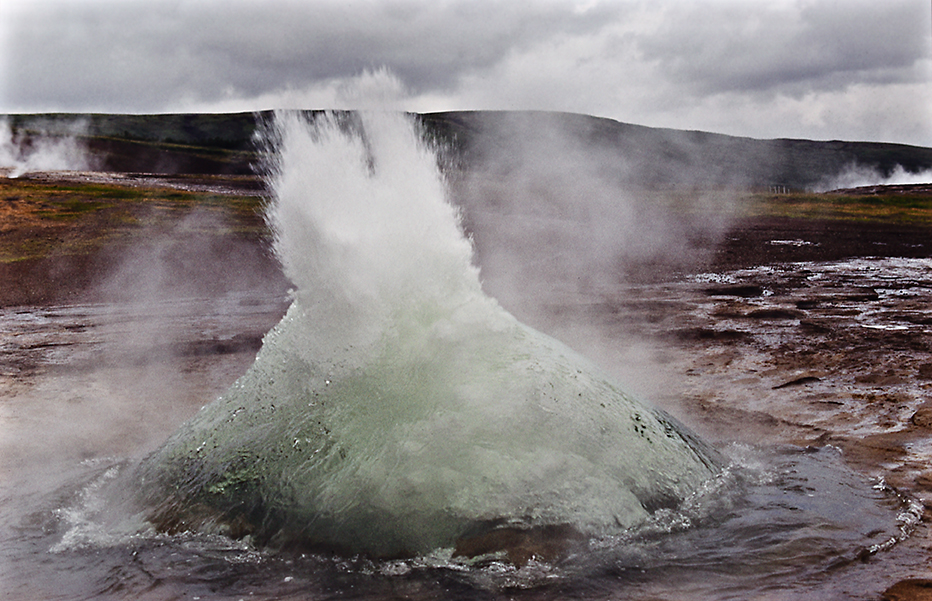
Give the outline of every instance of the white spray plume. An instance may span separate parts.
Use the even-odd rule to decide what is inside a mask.
[[[223,526],[227,505],[255,524],[254,540],[319,545],[378,556],[421,554],[452,547],[459,538],[503,524],[520,528],[571,524],[579,532],[600,536],[642,524],[656,507],[684,498],[718,470],[715,455],[668,416],[633,399],[606,378],[599,369],[557,341],[517,321],[481,290],[469,240],[459,229],[457,210],[448,203],[437,161],[408,117],[391,112],[320,116],[311,121],[293,113],[280,116],[269,219],[275,234],[275,249],[297,291],[285,318],[265,336],[255,363],[225,394],[206,406],[138,467],[140,502],[154,509],[149,519],[158,527],[167,520],[209,532]],[[214,507],[217,519],[196,518],[190,512]]]
[[[424,145],[404,115],[393,113],[361,113],[342,123],[338,117],[325,114],[312,124],[293,112],[277,114],[281,142],[271,182],[282,201],[275,204],[268,217],[284,272],[298,288],[297,296],[307,311],[316,311],[317,337],[331,337],[333,346],[366,345],[366,328],[375,326],[375,336],[398,299],[408,296],[413,282],[423,280],[422,272],[458,273],[471,263],[472,247],[459,233],[459,218],[453,206],[435,200],[447,194],[431,149]],[[451,277],[437,279],[433,297],[448,295],[447,287],[478,287],[478,275],[465,279]],[[360,127],[364,133],[357,137],[344,134],[340,127]],[[309,161],[318,166],[314,172],[300,167]],[[369,177],[353,177],[360,170],[366,171]],[[335,349],[321,354],[332,355]]]
[[[401,110],[405,99],[409,97],[409,93],[402,80],[385,67],[373,70],[366,70],[357,76],[339,83],[336,90],[336,101],[338,105],[360,110]]]

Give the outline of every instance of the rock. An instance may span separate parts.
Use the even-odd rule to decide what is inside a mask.
[[[812,298],[814,299],[807,299],[797,300],[796,305],[797,309],[803,310],[807,310],[812,309],[819,307],[822,302],[821,299]]]
[[[730,329],[725,329],[719,330],[710,328],[698,327],[693,328],[684,328],[671,332],[672,336],[683,341],[721,341],[742,340],[749,337],[748,333]]]
[[[906,579],[895,584],[886,590],[881,597],[882,601],[932,601],[932,580],[922,579]]]
[[[915,481],[916,486],[922,489],[932,490],[932,472],[926,471],[916,476]]]
[[[805,375],[783,383],[775,386],[772,389],[776,390],[790,387],[803,385],[817,382],[821,381],[820,378],[812,375]]]
[[[773,319],[777,320],[786,319],[798,319],[804,316],[804,313],[800,311],[791,309],[771,308],[767,309],[760,309],[749,312],[746,316],[747,318],[756,319]]]
[[[526,565],[530,560],[555,561],[566,555],[571,546],[583,543],[586,539],[579,531],[569,525],[555,525],[530,529],[508,528],[499,528],[474,537],[465,538],[457,540],[453,557],[477,558],[504,555],[510,563],[519,566]]]
[[[756,285],[726,285],[706,288],[704,291],[708,296],[732,296],[744,298],[751,298],[761,296],[765,293],[763,287]]]
[[[810,333],[828,333],[832,331],[832,328],[827,325],[829,320],[821,319],[822,320],[808,319],[800,319],[799,325],[801,329]]]
[[[932,429],[932,404],[925,404],[927,405],[920,406],[910,419],[910,422],[914,425],[921,428]]]
[[[891,370],[887,370],[887,372],[880,373],[878,372],[860,375],[855,377],[855,382],[859,384],[864,384],[874,386],[894,386],[902,383],[903,379]]]

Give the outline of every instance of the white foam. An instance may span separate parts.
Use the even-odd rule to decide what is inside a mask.
[[[656,506],[681,500],[716,471],[714,463],[693,436],[666,415],[646,407],[617,388],[597,368],[559,342],[520,323],[482,291],[469,240],[461,233],[457,211],[448,202],[436,159],[406,116],[364,113],[357,121],[326,115],[313,124],[292,113],[282,117],[270,215],[278,255],[297,288],[294,302],[279,325],[267,335],[253,367],[224,396],[207,406],[145,464],[141,480],[159,504],[167,487],[182,516],[189,507],[217,506],[218,511],[263,515],[260,534],[279,539],[300,538],[373,554],[422,553],[449,546],[478,524],[497,522],[523,526],[570,524],[595,535],[644,522]]]

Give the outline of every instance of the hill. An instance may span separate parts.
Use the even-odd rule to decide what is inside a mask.
[[[584,155],[626,185],[652,188],[717,187],[809,189],[852,170],[869,171],[887,177],[899,167],[912,174],[932,169],[932,148],[877,142],[825,141],[786,139],[763,140],[696,131],[655,128],[577,114],[538,112],[469,111],[422,114],[418,116],[427,133],[460,168],[507,171],[518,158],[536,155],[553,158],[564,155],[577,159]],[[256,161],[255,134],[258,124],[271,118],[271,112],[224,114],[172,114],[148,115],[81,114],[8,115],[6,119],[15,135],[27,140],[41,136],[74,136],[84,143],[96,160],[94,165],[101,170],[122,172],[250,174]]]
[[[589,116],[553,113],[488,112],[429,113],[420,117],[439,138],[449,141],[473,162],[481,162],[489,153],[488,148],[497,146],[500,150],[530,143],[547,144],[548,138],[553,150],[560,151],[556,138],[564,145],[568,139],[584,149],[597,161],[616,165],[630,183],[652,187],[705,187],[730,186],[762,188],[779,185],[798,190],[810,188],[851,170],[868,171],[887,177],[899,167],[911,174],[932,169],[932,149],[891,143],[798,140],[790,139],[763,140],[696,131],[653,128]]]

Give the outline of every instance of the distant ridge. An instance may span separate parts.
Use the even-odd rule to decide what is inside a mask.
[[[898,166],[910,173],[932,170],[932,148],[877,142],[819,141],[792,139],[761,140],[713,133],[648,127],[572,113],[508,111],[458,111],[417,115],[429,136],[452,154],[463,168],[487,168],[492,160],[498,168],[523,145],[538,144],[544,152],[565,152],[567,144],[593,152],[593,158],[616,168],[618,179],[633,186],[662,187],[705,187],[730,186],[755,189],[781,185],[789,189],[809,189],[852,169],[869,170],[888,177]],[[256,161],[254,136],[258,122],[272,117],[270,111],[256,113],[131,115],[127,114],[18,114],[5,117],[13,130],[23,135],[77,135],[98,159],[100,170],[126,172],[250,174]]]
[[[485,112],[452,112],[425,114],[420,117],[440,138],[451,140],[468,157],[495,143],[505,146],[536,137],[536,131],[545,125],[558,128],[591,149],[598,160],[609,161],[614,160],[628,172],[626,176],[632,183],[650,186],[733,186],[759,188],[781,185],[791,189],[808,189],[853,169],[875,171],[886,178],[899,167],[912,174],[932,169],[932,148],[890,143],[803,140],[791,139],[763,140],[712,133],[647,127],[582,114]]]

